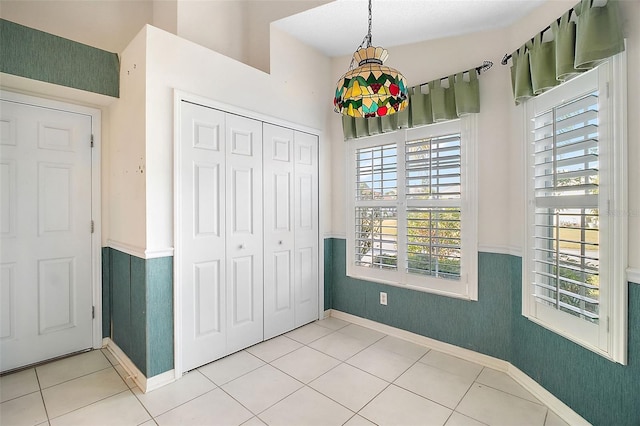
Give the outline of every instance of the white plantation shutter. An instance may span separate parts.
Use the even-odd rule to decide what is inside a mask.
[[[537,112],[534,118],[535,219],[534,250],[534,293],[537,300],[562,311],[592,322],[599,321],[599,188],[598,104],[599,92],[595,90],[587,94],[554,107],[547,111]]]
[[[445,295],[473,299],[477,299],[477,244],[475,215],[475,198],[473,203],[465,198],[474,192],[475,179],[465,181],[467,174],[474,177],[475,157],[470,155],[474,147],[468,147],[465,155],[465,143],[471,145],[476,142],[469,129],[474,128],[476,121],[465,117],[467,124],[462,132],[462,119],[360,139],[351,143],[349,166],[352,189],[349,210],[347,242],[347,275],[368,280],[404,286]]]
[[[461,141],[460,132],[436,137],[407,141],[405,145],[405,164],[407,217],[406,251],[407,273],[428,275],[441,278],[460,279],[461,245]]]

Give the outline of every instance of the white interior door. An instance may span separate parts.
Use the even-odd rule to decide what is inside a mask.
[[[262,122],[235,115],[226,114],[226,138],[227,148],[226,167],[227,183],[226,206],[227,308],[227,349],[229,353],[248,347],[263,340],[263,241],[262,208]]]
[[[294,136],[295,208],[294,218],[295,250],[295,327],[299,326],[318,319],[318,293],[319,289],[318,276],[318,241],[319,237],[318,228],[318,136],[296,131]]]
[[[294,185],[294,133],[291,129],[264,123],[264,132],[264,236],[264,338],[268,339],[288,331],[294,328],[294,241],[293,223],[294,213],[293,193]]]
[[[0,181],[0,217],[1,237],[0,266],[0,337],[1,367],[4,371],[92,347],[93,331],[92,310],[91,203],[92,157],[91,148],[92,118],[88,115],[1,100]]]
[[[225,160],[225,113],[214,109],[183,102],[181,106],[180,163],[177,172],[181,173],[180,180],[180,219],[176,224],[180,229],[181,238],[178,247],[181,263],[179,280],[182,286],[182,319],[183,371],[187,371],[226,355],[226,318],[225,251],[225,192],[226,185]]]

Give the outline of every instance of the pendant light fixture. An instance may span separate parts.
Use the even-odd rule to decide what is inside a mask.
[[[407,84],[403,75],[395,69],[382,65],[388,57],[387,50],[381,47],[375,47],[371,46],[372,37],[371,33],[372,21],[372,1],[368,0],[368,32],[361,44],[354,54],[348,71],[338,80],[334,100],[334,106],[336,112],[353,117],[380,117],[400,112],[408,106],[408,97]],[[358,63],[358,67],[354,68],[354,63]]]

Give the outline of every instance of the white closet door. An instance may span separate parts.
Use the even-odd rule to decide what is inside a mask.
[[[226,209],[227,309],[227,353],[242,349],[263,340],[263,242],[262,207],[262,122],[227,113],[226,118],[226,141],[227,145],[226,168],[227,184]]]
[[[225,190],[226,186],[225,161],[225,113],[214,109],[183,102],[181,107],[180,164],[179,170],[180,176],[181,221],[175,224],[181,228],[181,240],[178,248],[181,257],[180,280],[182,287],[183,371],[187,371],[226,355],[226,316],[225,253]]]
[[[294,207],[293,201],[294,179],[294,130],[264,123],[264,132],[264,236],[264,338],[268,339],[293,329],[295,325],[294,314],[294,234],[293,229]]]
[[[294,223],[295,245],[294,265],[295,273],[295,327],[299,326],[318,319],[318,223],[318,136],[296,131],[294,137],[294,165],[295,187],[294,195],[295,203]]]

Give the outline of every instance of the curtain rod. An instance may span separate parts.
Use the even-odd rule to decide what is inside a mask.
[[[501,61],[501,65],[507,65],[508,59],[512,58],[512,54],[505,54],[502,59]],[[549,25],[541,31],[538,33],[542,35],[552,27]],[[569,20],[571,17],[571,13],[573,13],[574,9],[575,8],[571,8],[570,10],[569,8]],[[560,23],[561,17],[556,19],[557,22]],[[531,42],[533,42],[535,38],[531,38]]]
[[[481,72],[485,72],[489,70],[493,65],[493,61],[484,60],[481,66],[474,67],[479,76]],[[417,86],[423,87],[422,86],[428,85],[428,82],[424,83],[422,83]],[[448,77],[444,77],[439,80],[444,81],[448,79]],[[467,72],[469,71],[465,71],[463,72]]]

